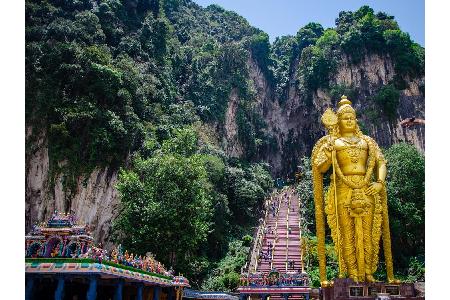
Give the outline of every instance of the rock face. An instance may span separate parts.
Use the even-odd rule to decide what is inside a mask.
[[[225,134],[223,140],[223,145],[226,152],[230,157],[240,157],[244,154],[243,148],[238,138],[238,128],[236,120],[236,116],[239,102],[238,94],[236,89],[232,89],[229,99],[228,103],[228,107],[225,114],[225,129],[224,127]]]
[[[85,178],[79,178],[75,193],[69,194],[63,187],[63,175],[55,175],[54,185],[50,183],[48,148],[46,142],[45,134],[38,135],[31,141],[31,128],[27,129],[27,143],[32,145],[26,157],[26,230],[28,231],[33,223],[45,221],[55,209],[59,211],[74,211],[79,221],[91,225],[94,230],[93,234],[98,243],[108,241],[112,220],[118,212],[119,199],[115,185],[117,181],[117,170],[103,169],[98,168]],[[299,159],[303,156],[309,156],[314,143],[325,133],[320,121],[321,114],[329,106],[335,107],[337,99],[331,99],[328,91],[320,89],[314,92],[311,103],[306,103],[304,95],[300,94],[295,76],[298,71],[294,69],[291,76],[286,99],[277,99],[268,81],[255,61],[249,58],[248,63],[248,71],[256,93],[256,110],[263,118],[267,125],[266,131],[276,139],[276,147],[260,152],[260,158],[270,164],[275,175],[284,177],[296,170]],[[405,141],[414,144],[420,151],[424,151],[425,132],[424,125],[418,125],[408,128],[401,127],[398,122],[409,117],[424,118],[424,95],[420,88],[424,83],[424,78],[409,80],[407,88],[401,91],[397,114],[395,120],[389,120],[384,117],[373,118],[373,112],[380,109],[369,99],[382,86],[394,78],[395,72],[390,58],[370,55],[357,65],[351,64],[346,57],[342,57],[340,64],[330,80],[330,85],[343,84],[354,87],[358,95],[352,102],[359,115],[359,125],[383,147],[387,147],[396,142]],[[230,94],[222,139],[222,147],[230,157],[242,157],[244,150],[239,140],[236,116],[239,100],[236,90],[232,90]]]
[[[277,141],[278,149],[270,149],[263,154],[263,159],[271,164],[274,175],[285,176],[295,170],[300,157],[310,155],[313,145],[325,132],[320,120],[321,115],[327,107],[336,107],[337,99],[332,99],[328,91],[320,89],[314,92],[311,103],[306,103],[304,95],[300,94],[295,77],[297,70],[292,71],[287,99],[276,99],[270,86],[256,63],[250,59],[248,64],[250,77],[257,92],[257,101],[260,112],[266,122],[268,131]],[[351,100],[358,114],[359,123],[363,131],[375,139],[381,147],[388,147],[394,143],[403,141],[415,145],[419,151],[424,152],[425,144],[425,134],[424,125],[417,125],[407,128],[401,126],[399,122],[408,117],[424,118],[424,95],[420,90],[420,86],[424,84],[424,78],[409,80],[407,88],[401,91],[396,117],[392,120],[387,119],[370,97],[376,94],[379,89],[390,82],[395,74],[394,67],[390,58],[376,55],[368,55],[358,65],[351,64],[345,55],[341,60],[336,72],[331,76],[330,85],[340,85],[351,86],[357,92],[357,97]]]
[[[65,212],[74,211],[77,219],[80,223],[87,224],[92,228],[92,233],[97,242],[105,242],[109,239],[112,219],[116,215],[119,201],[117,192],[115,185],[117,182],[117,171],[106,168],[102,169],[95,169],[89,176],[85,178],[81,176],[78,180],[76,190],[72,194],[65,190],[63,186],[63,176],[60,174],[55,177],[53,185],[50,181],[48,148],[46,142],[45,134],[40,134],[35,140],[32,149],[26,158],[26,203],[25,201],[26,228],[27,232],[35,222],[39,223],[48,219],[54,210],[61,212]],[[28,128],[29,133],[32,128]]]

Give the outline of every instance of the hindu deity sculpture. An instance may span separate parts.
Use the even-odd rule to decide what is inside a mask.
[[[317,141],[312,152],[312,162],[314,194],[320,280],[323,286],[327,286],[325,252],[325,215],[329,226],[338,258],[339,272],[339,278],[350,278],[357,282],[375,282],[373,275],[378,266],[380,242],[382,236],[388,282],[394,282],[390,235],[385,181],[386,177],[386,161],[377,143],[371,138],[362,134],[358,126],[355,110],[346,96],[342,96],[335,114],[329,107],[322,116],[322,122],[329,133]],[[323,195],[323,175],[331,168],[331,181],[328,191]]]

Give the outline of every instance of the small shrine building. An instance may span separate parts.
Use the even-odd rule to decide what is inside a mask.
[[[93,246],[93,239],[89,232],[88,227],[76,224],[73,215],[62,215],[55,212],[47,223],[34,226],[32,230],[25,238],[25,249],[26,299],[53,299],[57,300],[68,299],[83,299],[92,300],[96,299],[135,300],[181,300],[183,293],[183,288],[190,287],[188,280],[181,276],[173,276],[170,271],[165,270],[164,266],[150,255],[144,257],[131,254],[124,253],[120,246],[112,250],[110,254],[102,248]]]

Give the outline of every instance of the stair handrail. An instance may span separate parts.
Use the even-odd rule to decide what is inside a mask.
[[[264,235],[265,235],[264,230],[266,227],[267,209],[266,209],[263,222],[261,226],[260,237],[258,241],[258,245],[256,254],[257,256],[259,252],[260,254],[260,251],[263,245]],[[256,259],[254,270],[254,272],[256,272],[258,265],[258,259]]]
[[[273,261],[275,249],[275,247],[278,237],[278,221],[280,206],[282,201],[279,200],[278,202],[278,206],[276,210],[276,218],[275,229],[275,233],[274,242],[272,246],[271,259],[270,268],[272,271],[273,267]]]
[[[288,268],[289,250],[289,222],[290,204],[290,196],[288,196],[288,204],[286,220],[286,241],[286,252],[285,267],[285,271],[287,274]]]
[[[263,233],[265,226],[265,219],[267,215],[267,211],[266,210],[263,222],[259,225],[254,247],[252,253],[251,263],[249,267],[251,271],[253,268],[253,272],[256,272],[258,265],[258,255],[260,251],[262,244],[264,233]]]
[[[250,264],[246,264],[247,270],[248,271],[252,272],[250,271],[256,272],[258,265],[258,255],[260,252],[262,245],[264,233],[263,232],[266,225],[267,218],[268,214],[267,205],[266,205],[268,197],[269,199],[269,205],[272,203],[273,199],[273,195],[275,194],[275,190],[273,190],[270,196],[267,197],[265,202],[264,203],[264,215],[263,222],[258,226],[256,236],[252,246],[252,251],[250,255]],[[241,268],[241,273],[243,273],[243,271]]]
[[[299,223],[298,221],[299,227],[299,238],[300,244],[299,242],[300,253],[301,271],[303,274],[305,271],[304,267],[303,254],[303,246],[302,231],[301,222],[303,217],[304,217],[302,212],[301,209],[300,198],[298,194],[296,189],[294,189],[295,194],[296,193],[298,200],[298,205]]]

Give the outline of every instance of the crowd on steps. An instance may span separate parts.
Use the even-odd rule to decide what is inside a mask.
[[[251,263],[247,273],[242,276],[241,280],[243,285],[286,285],[307,286],[309,283],[309,279],[303,268],[301,245],[300,206],[298,195],[293,187],[287,187],[274,193],[266,200],[264,217],[260,219],[260,223],[255,241]]]

